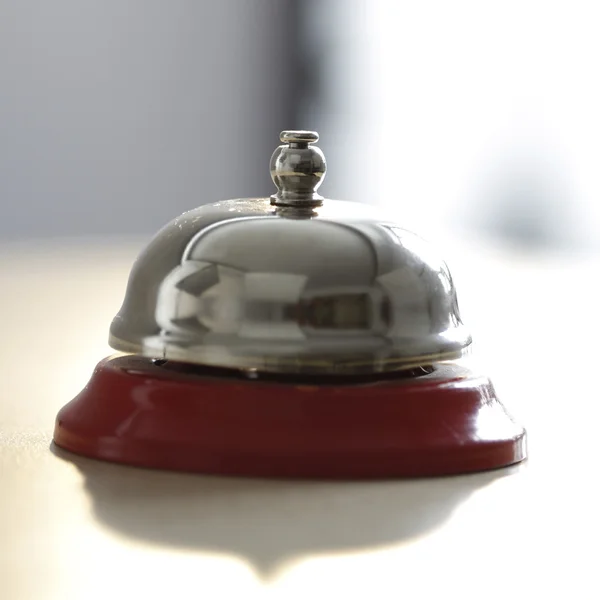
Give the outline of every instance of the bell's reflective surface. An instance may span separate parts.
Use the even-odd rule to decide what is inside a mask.
[[[448,267],[430,244],[379,215],[378,211],[360,204],[324,199],[316,192],[327,169],[323,153],[311,144],[319,139],[314,132],[282,132],[281,139],[285,143],[274,151],[270,171],[279,191],[270,198],[243,199],[218,202],[186,212],[162,229],[139,257],[132,270],[123,306],[111,325],[110,345],[117,350],[190,363],[284,373],[363,373],[392,371],[459,357],[472,340],[460,318],[455,288]]]

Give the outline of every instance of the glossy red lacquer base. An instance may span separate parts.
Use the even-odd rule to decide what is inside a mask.
[[[349,385],[306,385],[192,376],[169,371],[140,356],[124,356],[100,361],[87,387],[58,413],[54,438],[57,446],[88,457],[146,467],[207,473],[278,477],[341,478],[411,477],[457,474],[507,466],[525,459],[525,431],[506,414],[489,380],[457,366],[443,366],[428,376]]]

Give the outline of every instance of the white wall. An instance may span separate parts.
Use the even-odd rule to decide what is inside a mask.
[[[343,40],[334,52],[350,67],[351,86],[339,86],[339,69],[334,60],[328,60],[324,80],[331,106],[338,105],[341,119],[330,122],[332,141],[345,129],[357,128],[361,138],[334,149],[344,156],[345,171],[352,175],[333,192],[365,198],[395,209],[405,225],[421,230],[437,226],[466,231],[489,231],[508,242],[575,247],[598,247],[600,224],[600,178],[598,174],[600,127],[600,37],[598,33],[600,5],[592,0],[556,1],[541,0],[465,1],[426,0],[422,1],[351,0],[313,3],[323,14],[313,13],[315,22],[327,23],[324,39]],[[356,156],[358,143],[362,144],[365,169],[357,171]],[[363,107],[346,110],[353,103]]]

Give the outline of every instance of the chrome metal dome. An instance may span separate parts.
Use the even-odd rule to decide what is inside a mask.
[[[427,242],[381,217],[376,210],[357,203],[325,200],[315,192],[325,173],[325,158],[312,144],[319,139],[313,132],[282,132],[281,139],[285,144],[276,149],[271,162],[271,174],[279,190],[272,198],[242,199],[219,202],[186,212],[162,229],[139,257],[132,270],[123,306],[111,325],[110,345],[118,350],[197,364],[286,373],[367,373],[403,369],[458,357],[472,341],[460,318],[454,284],[446,264]]]

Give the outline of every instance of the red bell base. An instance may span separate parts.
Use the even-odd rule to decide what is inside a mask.
[[[137,466],[204,473],[272,477],[337,478],[379,478],[437,476],[493,469],[517,463],[526,457],[525,431],[510,418],[496,396],[491,382],[457,365],[439,365],[433,373],[419,377],[358,384],[310,385],[188,375],[174,372],[136,355],[101,360],[86,388],[58,413],[54,437],[56,445],[83,456]]]

